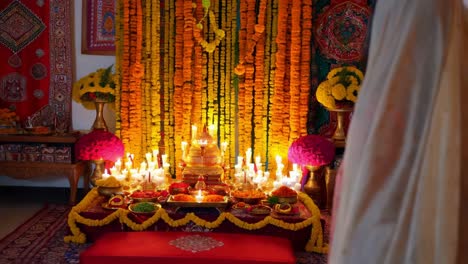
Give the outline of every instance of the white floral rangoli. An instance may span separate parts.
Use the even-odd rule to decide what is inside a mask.
[[[187,235],[170,241],[169,244],[186,251],[189,251],[194,253],[202,251],[207,251],[217,247],[220,247],[224,245],[224,243],[207,236],[197,235]]]

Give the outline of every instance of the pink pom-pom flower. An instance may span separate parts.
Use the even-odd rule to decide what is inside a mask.
[[[332,141],[328,139],[321,136],[315,135],[307,135],[299,138],[294,141],[289,148],[288,157],[291,162],[299,164],[305,166],[322,166],[328,164],[333,161],[335,154],[335,147]]]
[[[80,138],[77,142],[75,146],[75,153],[78,160],[102,160],[114,162],[118,159],[124,156],[124,146],[121,140],[116,136],[112,133],[105,131],[99,130],[95,130]]]

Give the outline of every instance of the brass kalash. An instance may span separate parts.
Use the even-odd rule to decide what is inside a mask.
[[[219,148],[218,148],[216,140],[209,133],[205,125],[203,130],[196,138],[191,140],[191,144],[188,150],[188,154],[183,151],[182,173],[183,181],[191,185],[197,184],[200,180],[205,182],[208,185],[222,184],[224,177],[224,161]]]

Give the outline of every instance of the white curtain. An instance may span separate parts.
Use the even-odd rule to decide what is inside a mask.
[[[461,117],[460,91],[462,84],[462,74],[468,74],[468,69],[461,69],[462,59],[462,50],[468,48],[462,44],[464,23],[462,19],[463,7],[462,0],[378,0],[374,14],[368,64],[364,82],[350,127],[344,159],[337,181],[336,211],[334,212],[332,240],[329,264],[392,264],[415,263],[426,264],[455,263],[457,256],[459,217],[460,209]]]

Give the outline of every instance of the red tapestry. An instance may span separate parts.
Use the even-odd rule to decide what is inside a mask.
[[[0,6],[0,108],[8,108],[14,110],[22,123],[29,117],[33,124],[37,126],[59,124],[69,127],[71,120],[71,92],[73,71],[72,62],[72,33],[71,22],[72,17],[71,0],[2,0]]]

